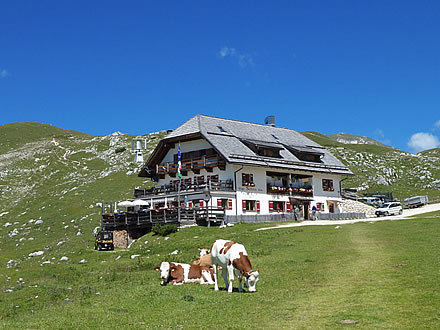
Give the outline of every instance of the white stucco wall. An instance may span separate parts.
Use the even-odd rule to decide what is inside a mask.
[[[340,185],[341,175],[316,173],[312,172],[282,170],[284,169],[274,168],[243,166],[227,164],[225,170],[221,170],[217,167],[213,168],[213,172],[209,172],[204,169],[200,169],[200,174],[196,174],[189,170],[186,176],[181,177],[184,179],[204,175],[206,180],[207,175],[218,175],[220,180],[230,180],[234,181],[234,174],[235,172],[237,192],[221,192],[213,191],[210,205],[217,206],[217,198],[233,199],[232,210],[226,210],[227,215],[243,214],[242,207],[242,200],[256,200],[260,201],[260,214],[270,214],[269,209],[269,201],[278,201],[289,202],[289,195],[267,194],[267,184],[266,171],[272,172],[311,175],[313,186],[313,201],[310,202],[310,208],[318,203],[323,203],[325,207],[325,212],[328,212],[328,206],[327,201],[342,201],[340,193]],[[211,148],[212,146],[204,140],[195,140],[197,141],[181,142],[181,153]],[[253,187],[242,185],[242,173],[249,174],[253,174],[255,186]],[[333,180],[334,192],[324,191],[322,187],[322,179],[328,179]],[[169,150],[162,162],[174,162],[174,156],[177,152],[178,145],[176,143],[175,148]],[[158,186],[169,184],[172,181],[177,180],[177,176],[173,178],[166,174],[165,179],[158,180]],[[201,198],[201,196],[194,195],[187,198],[192,199]],[[255,212],[245,212],[244,214],[255,214]]]

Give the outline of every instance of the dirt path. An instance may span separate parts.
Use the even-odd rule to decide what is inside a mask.
[[[350,224],[360,222],[370,222],[392,220],[401,220],[413,216],[420,214],[432,212],[436,211],[440,211],[440,203],[426,205],[422,207],[413,209],[407,209],[403,210],[403,214],[398,216],[378,217],[366,218],[362,219],[344,220],[320,220],[312,221],[308,220],[297,223],[292,223],[270,227],[257,229],[256,231],[273,229],[294,227],[305,226],[335,225]]]

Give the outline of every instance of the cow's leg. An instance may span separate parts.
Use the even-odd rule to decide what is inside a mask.
[[[227,267],[227,271],[229,276],[229,280],[228,293],[232,293],[233,289],[233,287],[232,283],[234,279],[234,269],[232,265],[228,265]]]
[[[226,289],[229,290],[230,286],[231,288],[233,287],[228,284],[227,270],[224,268],[222,268],[222,276],[224,280]]]
[[[213,270],[214,284],[214,290],[217,291],[219,290],[218,286],[217,275],[217,265],[215,264],[211,265],[213,266]]]
[[[214,281],[213,283],[211,272],[207,271],[202,271],[202,284],[214,284]]]
[[[239,292],[243,292],[242,283],[242,276],[238,276],[238,286]]]

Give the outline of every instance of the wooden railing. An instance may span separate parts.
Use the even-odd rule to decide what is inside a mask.
[[[154,210],[148,210],[144,212],[127,212],[102,214],[102,228],[107,230],[130,227],[130,228],[143,227],[150,227],[156,224],[167,224],[172,223],[179,224],[179,210],[176,208],[168,208],[170,209]],[[180,208],[180,222],[191,222],[205,224],[208,217],[211,222],[219,223],[225,219],[225,212],[224,208],[212,207],[204,207],[200,208]]]
[[[188,171],[196,169],[196,170],[204,168],[212,168],[217,166],[220,167],[224,167],[225,161],[221,157],[217,156],[204,156],[200,159],[185,161],[181,161],[181,171]],[[178,163],[166,162],[168,163],[163,163],[156,165],[156,173],[160,175],[161,174],[177,173],[178,167]]]
[[[200,191],[204,190],[208,184],[210,191],[233,191],[233,184],[232,180],[221,180],[218,182],[214,182],[199,184],[185,184],[182,180],[180,188],[180,192]],[[173,185],[167,185],[159,187],[145,188],[134,188],[134,198],[138,198],[151,197],[156,195],[174,193],[178,193],[178,183]]]

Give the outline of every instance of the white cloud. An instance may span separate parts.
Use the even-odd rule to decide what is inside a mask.
[[[414,152],[419,152],[424,150],[436,148],[440,146],[440,140],[435,136],[429,133],[428,133],[418,132],[420,133],[413,134],[410,139],[408,143],[409,148]]]
[[[225,46],[221,48],[218,54],[221,58],[224,58],[229,57],[234,59],[238,62],[239,66],[243,68],[249,66],[253,66],[254,62],[252,54],[244,53],[238,51],[234,48]]]
[[[440,120],[437,120],[434,125],[436,128],[440,128]]]
[[[228,56],[234,56],[236,53],[236,49],[234,48],[226,47],[222,47],[219,53],[219,54],[222,58]]]
[[[8,71],[5,69],[4,69],[0,71],[0,76],[1,78],[5,78],[9,76],[10,75]]]

